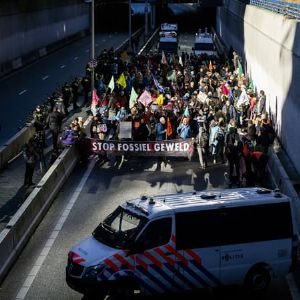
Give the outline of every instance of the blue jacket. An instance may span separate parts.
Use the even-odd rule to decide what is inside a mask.
[[[166,130],[163,125],[160,122],[156,124],[156,139],[157,141],[161,141],[166,139]]]
[[[181,124],[177,129],[177,133],[178,133],[180,138],[182,139],[186,139],[191,137],[191,130],[190,125],[186,124],[188,125]]]

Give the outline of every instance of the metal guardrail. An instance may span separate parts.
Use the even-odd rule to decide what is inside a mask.
[[[143,54],[147,51],[149,51],[152,47],[155,41],[158,36],[160,27],[157,27],[154,32],[146,42],[139,52],[138,51],[138,56]]]
[[[271,11],[275,13],[278,13],[288,17],[296,19],[300,19],[300,0],[251,0],[247,2],[251,5],[257,6]]]

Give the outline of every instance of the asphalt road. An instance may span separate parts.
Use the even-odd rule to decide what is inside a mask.
[[[0,299],[5,300],[17,299],[40,300],[82,299],[82,295],[70,289],[65,283],[65,268],[67,261],[67,253],[73,245],[90,234],[103,218],[124,201],[145,194],[152,195],[199,190],[225,188],[224,174],[227,166],[220,165],[212,166],[206,171],[200,170],[197,160],[190,162],[184,159],[173,159],[165,166],[164,162],[159,168],[155,160],[142,158],[136,159],[132,158],[120,165],[110,166],[108,162],[102,165],[91,160],[88,166],[78,166],[63,188],[46,216],[32,237],[0,288]],[[229,288],[217,291],[202,291],[184,296],[190,299],[199,299],[199,295],[204,299],[257,299],[246,294],[242,288]],[[275,280],[269,290],[261,299],[284,300],[291,299],[286,281],[282,280]],[[182,299],[182,295],[178,296],[174,295],[172,299]]]
[[[20,70],[1,80],[0,81],[0,145],[3,144],[19,130],[18,127],[23,126],[23,122],[36,106],[46,100],[48,96],[57,88],[75,77],[84,75],[84,71],[86,64],[90,58],[90,37],[85,37],[43,58],[35,63]],[[95,36],[95,43],[96,55],[101,52],[104,48],[116,47],[122,43],[127,37],[127,33],[118,33],[104,33]]]

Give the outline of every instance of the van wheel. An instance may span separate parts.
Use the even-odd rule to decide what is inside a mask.
[[[270,274],[266,268],[259,266],[260,267],[255,267],[249,271],[247,275],[246,274],[245,282],[246,288],[250,291],[254,293],[261,293],[265,291],[269,286],[271,279]]]

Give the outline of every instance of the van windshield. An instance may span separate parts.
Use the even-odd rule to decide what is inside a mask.
[[[199,51],[203,50],[204,52],[204,50],[209,51],[214,51],[214,45],[211,43],[195,43],[195,50],[201,50]]]
[[[111,214],[101,223],[98,226],[93,233],[94,238],[100,242],[110,247],[121,249],[125,249],[128,248],[128,244],[133,240],[144,226],[148,220],[147,218],[140,215],[134,213],[119,206],[115,211]]]

